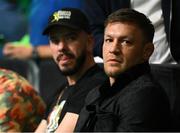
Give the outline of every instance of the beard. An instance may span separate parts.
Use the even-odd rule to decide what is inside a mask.
[[[75,60],[75,64],[72,68],[68,68],[61,70],[63,69],[60,69],[61,73],[66,76],[70,76],[76,74],[81,68],[81,66],[82,68],[85,62],[86,56],[86,54],[84,50]],[[74,58],[76,57],[72,55]]]

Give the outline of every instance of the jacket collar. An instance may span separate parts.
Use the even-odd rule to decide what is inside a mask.
[[[142,75],[146,73],[150,73],[150,67],[148,62],[144,62],[146,63],[139,64],[120,74],[117,78],[115,82],[111,87],[110,84],[109,79],[101,88],[100,86],[99,91],[101,96],[106,96],[104,97],[114,95],[116,93],[120,91],[127,85],[132,81],[136,79]]]

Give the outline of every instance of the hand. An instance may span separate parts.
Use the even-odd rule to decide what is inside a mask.
[[[24,46],[20,45],[22,46],[15,45],[11,43],[7,43],[7,45],[6,43],[3,49],[3,55],[11,58],[22,59],[26,59],[31,58],[33,49],[32,47],[28,47]]]

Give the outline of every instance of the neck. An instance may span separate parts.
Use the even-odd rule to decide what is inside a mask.
[[[76,84],[79,79],[85,74],[88,69],[95,65],[95,64],[94,60],[90,60],[86,61],[83,65],[82,67],[81,65],[81,67],[78,72],[77,72],[73,75],[67,76],[68,83],[69,85],[73,85]]]
[[[115,82],[115,78],[111,77],[109,77],[111,87]]]

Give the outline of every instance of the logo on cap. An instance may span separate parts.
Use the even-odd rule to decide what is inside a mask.
[[[56,20],[56,22],[60,20],[61,19],[70,19],[71,15],[71,11],[58,11],[54,13],[53,16],[54,17],[51,22],[55,22]]]

